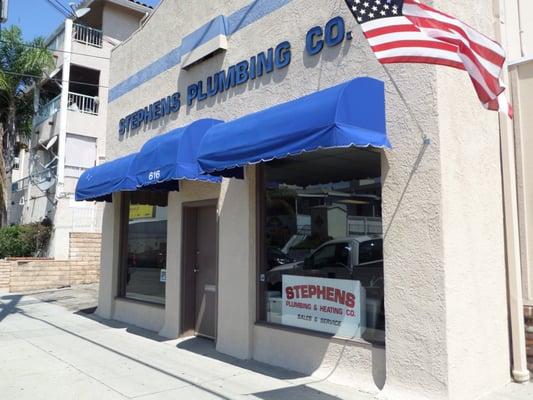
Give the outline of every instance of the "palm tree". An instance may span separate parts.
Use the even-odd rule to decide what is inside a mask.
[[[39,82],[46,72],[54,66],[54,59],[52,53],[46,49],[43,38],[39,37],[29,42],[24,42],[20,28],[15,25],[0,31],[0,187],[0,225],[5,225],[7,212],[7,194],[9,189],[7,177],[10,173],[11,165],[16,146],[20,139],[27,138],[31,133],[34,110],[33,103],[33,92],[35,85]]]

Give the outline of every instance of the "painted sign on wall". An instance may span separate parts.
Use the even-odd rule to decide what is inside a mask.
[[[290,41],[283,41],[277,45],[230,66],[203,79],[190,84],[187,88],[186,99],[182,97],[181,92],[176,92],[135,111],[120,120],[119,125],[119,135],[123,135],[132,130],[137,129],[143,125],[179,111],[184,99],[189,107],[195,102],[200,102],[229,90],[234,87],[289,66],[292,60],[291,45]],[[346,32],[346,27],[343,18],[339,16],[328,21],[324,27],[316,26],[310,29],[306,35],[305,50],[310,57],[318,54],[326,47],[333,47],[339,45],[345,40],[352,40],[352,32]]]
[[[365,290],[359,281],[309,277],[301,276],[283,275],[282,282],[282,324],[312,330],[329,333],[348,338],[361,338],[365,325]]]

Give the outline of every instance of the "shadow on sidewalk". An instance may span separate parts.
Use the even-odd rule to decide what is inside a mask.
[[[254,360],[243,360],[218,352],[215,347],[215,343],[211,340],[200,337],[191,337],[178,343],[177,348],[184,350],[206,357],[213,359],[239,367],[264,375],[281,380],[288,380],[306,377],[308,376],[294,371],[268,365]]]
[[[201,391],[211,397],[223,400],[229,400],[237,397],[241,398],[242,394],[232,393],[228,394],[224,389],[222,394],[217,388],[207,387],[203,384],[174,373],[163,367],[108,345],[61,325],[56,322],[49,321],[46,317],[34,315],[21,307],[27,304],[21,295],[0,296],[0,322],[11,314],[16,314],[45,324],[80,340],[104,350],[156,372],[184,383]],[[305,375],[281,368],[271,366],[252,360],[242,360],[217,352],[213,341],[204,338],[192,337],[182,341],[175,347],[184,351],[188,351],[202,357],[206,357],[239,367],[249,371],[283,381],[305,377]],[[287,387],[267,391],[247,394],[259,399],[270,400],[297,398],[303,398],[313,400],[336,400],[340,398],[304,385],[296,385],[287,381]],[[78,315],[115,329],[123,329],[128,332],[158,342],[168,341],[168,339],[161,337],[155,333],[144,329],[116,321],[103,319],[93,314],[94,310],[82,310],[74,313]],[[47,302],[33,299],[29,299],[27,305]]]
[[[23,296],[21,295],[6,295],[0,297],[0,323],[4,319],[10,314],[14,314],[18,312],[17,306]],[[5,300],[9,300],[8,302],[4,302]]]
[[[30,315],[23,310],[19,308],[15,311],[20,315],[22,315],[33,320],[39,321],[57,329],[58,330],[71,335],[77,338],[114,354],[128,360],[179,381],[196,388],[213,396],[225,400],[230,400],[230,398],[191,380],[173,373],[164,369],[135,357],[86,337],[42,318]]]
[[[89,307],[91,308],[80,310],[73,314],[87,318],[94,321],[111,328],[116,329],[122,329],[129,333],[151,340],[158,342],[162,342],[169,341],[170,339],[160,336],[155,332],[139,327],[114,320],[108,320],[100,317],[93,313],[96,311],[96,307]]]
[[[188,351],[206,357],[242,368],[252,372],[267,376],[276,379],[284,381],[308,377],[307,375],[286,369],[269,365],[253,360],[242,360],[221,353],[216,350],[214,341],[200,337],[191,337],[184,340],[177,345],[177,348]],[[310,387],[303,385],[292,385],[287,387],[261,392],[249,393],[249,395],[259,399],[270,400],[304,399],[307,400],[338,400],[341,398],[326,393]]]
[[[254,372],[281,380],[287,380],[305,376],[285,369],[274,367],[251,360],[239,360],[217,352],[212,341],[195,337],[180,343],[177,347],[187,351],[191,351],[201,356],[209,357]],[[13,305],[9,310],[30,319],[39,321],[86,342],[157,372],[182,382],[203,392],[215,398],[226,400],[243,396],[239,394],[231,395],[220,393],[215,389],[209,388],[200,383],[195,382],[182,376],[177,375],[167,370],[87,337],[39,317],[31,315]],[[335,400],[340,399],[318,390],[302,385],[292,385],[285,388],[249,394],[260,399],[269,400],[300,398],[312,400]],[[142,331],[143,335],[148,332],[148,338],[158,337],[150,332],[113,321],[101,320],[94,316],[89,317],[112,327],[126,327],[126,331]]]
[[[321,391],[302,385],[255,393],[251,393],[252,396],[265,400],[281,400],[294,399],[317,400],[340,400],[341,398],[337,396],[330,395]]]

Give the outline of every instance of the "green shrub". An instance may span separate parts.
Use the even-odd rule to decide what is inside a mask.
[[[46,248],[50,238],[52,229],[50,226],[40,223],[31,223],[33,224],[18,225],[0,228],[0,258],[13,257],[28,257],[41,255]]]

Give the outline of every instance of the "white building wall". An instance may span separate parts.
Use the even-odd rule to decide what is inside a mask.
[[[533,57],[533,20],[531,17],[533,14],[533,3],[529,0],[517,0],[520,14],[520,28],[521,44],[523,55],[526,56]]]
[[[107,152],[109,160],[138,150],[148,138],[205,117],[229,120],[340,83],[357,76],[372,76],[386,82],[388,133],[394,149],[382,152],[383,200],[383,226],[385,238],[385,297],[387,324],[385,349],[350,344],[335,381],[375,392],[384,386],[381,396],[393,399],[465,399],[503,385],[510,380],[506,306],[497,115],[484,110],[476,97],[466,74],[444,68],[420,65],[394,65],[386,69],[378,63],[342,0],[293,0],[283,7],[233,34],[226,53],[217,55],[184,72],[176,65],[110,103],[107,136]],[[248,174],[245,181],[223,181],[219,204],[220,221],[218,350],[243,358],[252,358],[308,373],[324,373],[343,348],[330,339],[302,339],[301,334],[255,325],[255,241],[253,183]],[[140,32],[113,51],[110,86],[116,85],[177,47],[182,37],[221,14],[227,15],[248,4],[248,0],[198,0],[193,8],[187,3],[165,0]],[[184,97],[188,85],[283,41],[290,40],[292,48],[291,65],[190,107],[184,101],[179,114],[155,122],[121,138],[118,134],[119,119],[179,89]],[[304,52],[305,36],[310,27],[323,24],[338,14],[344,18],[353,34],[353,40],[311,57]],[[493,7],[486,2],[455,1],[438,3],[437,7],[456,15],[489,35],[494,37]],[[164,334],[175,336],[175,315],[167,318]],[[308,362],[298,361],[303,347],[307,342],[313,353]],[[168,274],[167,289],[178,287],[179,277]],[[430,146],[422,146],[422,132],[431,138]],[[401,89],[402,97],[396,92],[395,84]]]
[[[142,15],[139,13],[125,8],[112,3],[105,3],[103,8],[102,29],[105,35],[120,41],[126,40],[129,36],[139,28]]]
[[[63,34],[60,30],[56,39],[52,40],[52,49],[65,50],[71,51],[66,58],[64,51],[56,52],[57,60],[57,67],[70,68],[71,64],[99,71],[98,96],[99,107],[98,116],[65,109],[66,120],[60,128],[61,110],[35,127],[31,145],[35,148],[40,143],[45,143],[55,135],[60,134],[59,155],[63,158],[66,145],[66,136],[70,134],[92,137],[96,139],[96,165],[106,160],[105,146],[109,77],[109,59],[113,48],[137,29],[144,14],[106,2],[102,12],[104,34],[101,47],[90,46],[71,39],[67,46]],[[69,166],[66,164],[67,176],[63,176],[60,167],[61,183],[59,191],[52,187],[48,195],[34,187],[30,187],[30,192],[23,210],[22,223],[41,221],[46,215],[53,220],[54,230],[49,248],[48,255],[60,259],[68,258],[69,232],[91,232],[100,231],[103,207],[97,203],[76,203],[73,199],[77,179],[68,173]],[[42,163],[48,162],[42,157]],[[65,90],[65,98],[68,97]],[[28,170],[24,176],[28,176]]]

